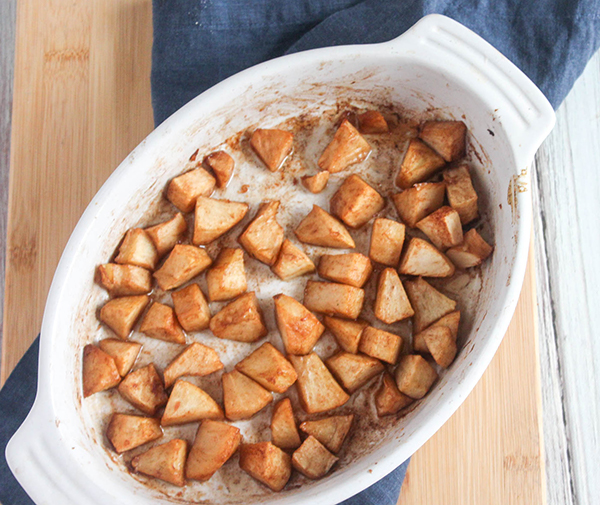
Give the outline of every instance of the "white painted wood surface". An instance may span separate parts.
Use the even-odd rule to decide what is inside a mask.
[[[594,57],[558,111],[556,127],[537,154],[534,173],[536,260],[539,312],[539,332],[548,505],[600,504],[600,367],[600,51]]]

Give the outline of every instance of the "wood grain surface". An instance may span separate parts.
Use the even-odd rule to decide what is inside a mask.
[[[5,323],[1,378],[5,379],[38,332],[46,294],[58,259],[71,231],[89,200],[114,168],[152,128],[150,97],[151,4],[149,0],[33,1],[18,3],[17,39],[12,142]],[[541,454],[535,330],[535,296],[530,268],[517,314],[496,358],[478,386],[455,416],[414,456],[400,503],[428,504],[543,503],[543,460]]]

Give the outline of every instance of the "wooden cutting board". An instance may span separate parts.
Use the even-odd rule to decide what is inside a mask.
[[[4,331],[0,380],[3,382],[38,333],[47,291],[64,245],[86,205],[115,167],[152,129],[149,74],[152,37],[151,0],[31,0],[18,3],[8,237]],[[544,504],[544,473],[540,431],[541,408],[535,320],[536,308],[532,258],[518,307],[508,333],[494,361],[466,402],[442,429],[413,458],[399,502],[405,505]]]

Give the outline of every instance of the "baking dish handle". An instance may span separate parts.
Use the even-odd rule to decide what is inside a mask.
[[[552,106],[536,85],[515,65],[485,40],[461,24],[443,15],[432,14],[424,17],[404,34],[388,43],[393,52],[410,52],[424,63],[441,69],[443,73],[463,82],[465,87],[477,90],[479,96],[483,96],[495,112],[495,119],[502,123],[516,158],[517,166],[526,167],[532,160],[535,153],[554,126],[555,116]]]

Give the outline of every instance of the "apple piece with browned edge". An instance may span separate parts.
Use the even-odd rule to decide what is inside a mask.
[[[107,428],[106,435],[116,452],[120,454],[162,437],[163,433],[158,419],[147,417],[117,413],[113,413]]]
[[[284,229],[277,221],[277,213],[280,205],[280,201],[262,202],[255,217],[238,238],[238,241],[251,256],[260,261],[270,266],[275,263],[284,239]]]
[[[321,170],[325,170],[331,173],[336,173],[341,171],[351,165],[365,160],[371,151],[371,147],[354,126],[345,118],[338,128],[333,138],[321,155],[318,161],[318,165]]]
[[[452,336],[455,341],[457,340],[460,317],[460,311],[456,310],[444,316],[422,331],[413,335],[413,348],[415,352],[429,353],[429,350],[423,337],[425,332],[432,328],[440,326],[444,326],[450,329]]]
[[[103,351],[111,356],[114,360],[119,374],[123,377],[131,370],[140,352],[142,345],[138,343],[109,338],[99,342],[98,345]]]
[[[394,195],[392,198],[397,211],[402,221],[410,227],[414,228],[419,221],[438,209],[443,205],[445,193],[445,184],[442,182],[424,183],[416,184],[412,187]]]
[[[392,324],[396,322],[407,318],[413,316],[414,311],[397,272],[392,268],[385,268],[379,276],[377,292],[374,308],[374,314],[378,319],[387,324]]]
[[[293,149],[293,134],[289,132],[278,129],[262,129],[258,128],[253,133],[250,140],[250,145],[259,157],[271,172],[277,171],[282,165]]]
[[[348,394],[344,391],[334,378],[331,373],[316,353],[313,352],[305,356],[296,356],[290,355],[288,358],[296,370],[298,377],[296,384],[300,401],[304,410],[309,414],[321,413],[338,407],[345,404],[349,398]]]
[[[309,280],[306,285],[304,293],[304,305],[310,310],[332,316],[337,316],[351,319],[355,319],[359,316],[363,306],[365,293],[363,289],[348,285],[328,282],[314,281]]]
[[[277,403],[274,407],[270,426],[272,435],[272,443],[284,450],[293,450],[301,445],[301,441],[294,416],[291,402],[289,398],[284,398]]]
[[[463,236],[462,225],[458,213],[450,207],[444,206],[434,212],[428,216],[419,221],[416,225],[433,243],[439,249],[444,251],[463,242]]]
[[[379,329],[369,326],[363,332],[360,342],[359,351],[367,355],[391,364],[395,364],[402,347],[403,340],[401,336]]]
[[[244,255],[242,250],[238,248],[223,248],[212,266],[208,271],[206,275],[208,290],[208,296],[211,301],[222,301],[229,300],[245,292],[247,287],[246,275],[244,265]]]
[[[416,183],[423,182],[433,175],[446,164],[445,160],[426,144],[418,139],[411,139],[402,162],[401,167],[396,179],[396,185],[403,189],[408,189]]]
[[[248,356],[236,364],[235,368],[255,381],[268,390],[277,393],[283,393],[297,380],[297,375],[294,368],[284,356],[269,342],[265,342]]]
[[[117,366],[113,357],[98,347],[92,344],[84,346],[82,364],[82,377],[83,393],[84,397],[88,397],[98,392],[112,388],[116,386],[120,383],[121,379]]]
[[[304,176],[300,179],[304,187],[314,194],[318,194],[324,190],[328,182],[330,173],[325,170],[311,176]]]
[[[185,471],[187,479],[202,481],[209,480],[231,457],[237,450],[242,440],[242,436],[240,432],[239,428],[220,421],[210,420],[203,420],[197,431],[195,439],[187,459]]]
[[[98,270],[99,283],[114,297],[119,296],[127,296],[145,294],[151,290],[152,278],[151,272],[144,268],[132,265],[122,265],[111,263],[99,265]]]
[[[467,129],[465,123],[461,121],[426,121],[422,127],[419,137],[443,157],[445,161],[450,162],[455,161],[461,158],[465,155],[466,147],[466,135]]]
[[[355,242],[343,223],[317,205],[313,205],[311,212],[302,220],[295,230],[296,237],[303,243],[320,246],[338,248],[355,248]]]
[[[380,386],[375,393],[375,404],[378,416],[380,417],[395,414],[412,403],[414,400],[399,391],[394,379],[388,372],[384,372],[382,376],[382,381]]]
[[[486,259],[491,255],[493,248],[481,237],[477,231],[473,228],[463,235],[463,243],[447,250],[446,253],[451,260],[460,268],[465,269],[480,265]]]
[[[194,222],[194,231],[192,241],[193,245],[206,245],[212,242],[226,233],[241,221],[247,213],[249,207],[247,203],[203,197],[199,197],[196,202]]]
[[[131,464],[133,469],[138,472],[167,482],[182,488],[186,483],[184,474],[187,451],[187,441],[179,439],[174,439],[170,441],[152,448],[145,452],[138,455],[132,459]]]
[[[219,338],[244,342],[254,342],[267,335],[268,331],[265,325],[261,309],[254,292],[249,292],[239,297],[228,304],[212,317],[209,327],[213,334]]]
[[[478,217],[478,196],[473,187],[468,165],[464,164],[456,167],[446,169],[443,173],[449,205],[458,212],[462,224],[465,225],[472,221]]]
[[[358,253],[346,253],[344,254],[331,255],[327,254],[321,256],[318,265],[318,273],[323,278],[337,282],[361,288],[366,282],[370,276],[373,270],[370,259],[362,254]]]
[[[356,174],[348,176],[330,200],[330,210],[333,215],[338,217],[348,226],[352,228],[359,228],[365,224],[377,213],[382,210],[385,205],[385,200],[376,190]]]
[[[177,244],[173,249],[159,270],[153,274],[160,288],[166,291],[177,288],[198,275],[212,264],[212,260],[205,250],[193,245],[189,245]]]
[[[214,190],[216,183],[216,179],[204,169],[199,167],[185,173],[172,179],[169,184],[167,190],[167,199],[182,212],[188,213],[193,211],[198,197],[203,196],[210,196]]]
[[[241,469],[248,473],[248,474],[274,491],[280,491],[287,483],[291,475],[292,470],[291,457],[281,449],[270,442],[261,442],[252,444],[242,444],[240,448],[240,457],[239,464]]]
[[[194,422],[205,419],[223,419],[224,415],[223,410],[210,395],[200,388],[189,382],[182,380],[177,380],[169,397],[161,422],[162,426],[166,426],[179,425]]]
[[[302,250],[292,243],[289,239],[285,239],[283,243],[278,257],[271,269],[279,278],[285,281],[293,279],[305,274],[310,273],[315,271],[315,266],[311,259]]]
[[[405,282],[405,288],[411,304],[414,310],[413,325],[413,332],[417,334],[442,317],[448,314],[456,309],[456,302],[444,295],[433,287],[426,281],[420,277],[414,280],[409,280]]]
[[[377,359],[365,355],[348,353],[344,351],[341,351],[336,354],[325,361],[325,363],[334,376],[348,392],[353,393],[368,382],[374,377],[385,370],[384,365]]]
[[[358,351],[359,343],[364,330],[368,325],[367,321],[361,321],[363,320],[353,321],[329,316],[325,316],[323,323],[328,330],[333,334],[338,344],[344,351],[356,354]]]
[[[319,479],[326,475],[330,470],[333,465],[337,462],[338,458],[329,452],[326,447],[322,444],[313,436],[309,436],[297,450],[292,454],[292,463],[293,467],[305,476],[311,479]]]
[[[359,129],[362,134],[374,134],[387,133],[389,129],[387,122],[381,113],[377,111],[370,110],[358,115]]]
[[[437,373],[431,365],[422,357],[418,355],[405,355],[400,360],[395,375],[396,383],[400,392],[414,399],[419,399],[424,397],[438,377]]]
[[[451,261],[440,251],[433,245],[425,240],[421,239],[417,237],[413,237],[410,241],[398,269],[400,274],[429,277],[447,277],[452,276],[455,272],[455,268]]]
[[[155,301],[145,315],[140,326],[140,331],[149,337],[179,344],[186,344],[186,339],[185,334],[178,322],[173,309],[169,306],[156,302]]]
[[[324,331],[324,328],[320,321],[303,305],[293,298],[283,294],[279,294],[273,297],[275,307],[276,321],[285,349],[288,354],[301,355],[308,354],[312,349]]]
[[[165,387],[169,387],[174,383],[177,378],[184,376],[205,376],[222,369],[223,365],[216,351],[213,349],[198,342],[194,342],[183,350],[179,355],[174,358],[164,370]]]
[[[457,347],[455,339],[453,338],[451,330],[445,326],[433,326],[422,332],[422,336],[429,351],[436,363],[443,368],[448,368],[455,358],[457,351]]]
[[[369,255],[370,259],[381,264],[392,267],[396,267],[399,262],[405,238],[405,225],[394,220],[383,218],[376,218],[373,224],[371,234]]]
[[[226,187],[234,171],[235,163],[232,157],[223,150],[211,153],[204,158],[203,162],[213,173],[217,182],[217,187],[222,188]]]
[[[116,298],[110,300],[100,309],[100,320],[106,324],[116,335],[122,339],[127,339],[133,328],[136,322],[148,304],[151,299],[146,295],[139,295],[137,296],[132,296]]]
[[[187,230],[187,224],[182,214],[178,212],[172,219],[144,229],[154,244],[160,258],[172,250],[175,245],[182,239]]]
[[[119,252],[114,261],[118,264],[127,264],[141,267],[151,271],[155,269],[158,259],[158,253],[152,241],[144,229],[139,228],[129,229],[119,248]]]
[[[172,293],[172,297],[175,313],[180,324],[186,332],[199,331],[208,328],[211,316],[210,309],[207,301],[198,284],[194,283]]]
[[[151,363],[146,366],[129,373],[122,381],[119,386],[118,390],[121,396],[135,407],[146,414],[153,416],[159,408],[167,403],[168,397],[164,389],[163,383],[155,368],[154,364]]]
[[[223,374],[222,378],[223,392],[223,399],[226,417],[231,421],[235,421],[245,419],[249,419],[273,401],[272,394],[256,382],[235,369],[230,372]]]
[[[330,451],[333,453],[338,453],[342,446],[350,429],[354,418],[354,414],[348,415],[332,416],[316,420],[301,422],[300,429],[309,435],[314,437]]]

